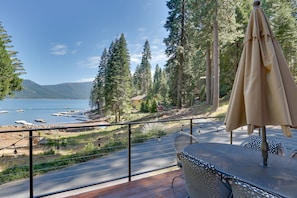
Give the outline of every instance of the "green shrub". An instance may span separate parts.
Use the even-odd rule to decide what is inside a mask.
[[[95,149],[95,147],[93,143],[92,142],[88,142],[87,145],[84,146],[83,152],[87,152],[86,153],[91,151]]]
[[[29,177],[29,167],[28,165],[24,165],[22,166],[16,166],[10,167],[6,169],[0,173],[0,184],[11,181],[24,178]]]
[[[136,133],[132,135],[131,140],[132,143],[142,143],[149,139],[149,135],[147,134],[146,134],[139,132],[140,133]]]
[[[52,149],[51,149],[47,151],[45,151],[41,154],[43,155],[54,155],[55,153],[56,152]]]
[[[153,113],[157,112],[158,105],[157,104],[156,100],[154,99],[152,103],[150,108],[150,112]]]
[[[68,142],[66,138],[62,138],[64,139],[61,139],[61,146],[66,147]]]

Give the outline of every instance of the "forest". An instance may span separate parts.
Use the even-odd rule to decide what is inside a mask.
[[[163,41],[166,46],[167,61],[165,65],[150,65],[151,55],[149,40],[144,43],[141,62],[132,75],[130,69],[130,58],[124,33],[116,39],[102,52],[97,74],[94,81],[90,96],[90,105],[100,113],[115,116],[115,121],[120,121],[122,115],[132,111],[130,97],[141,95],[146,95],[147,104],[155,104],[170,105],[179,109],[192,106],[197,101],[210,105],[214,111],[219,107],[220,98],[228,98],[230,94],[243,47],[245,32],[252,8],[253,0],[206,0],[168,0],[166,4],[169,11],[164,27],[169,34]],[[297,80],[297,0],[261,0],[261,5],[268,19],[275,36],[282,48],[290,70],[295,80]]]

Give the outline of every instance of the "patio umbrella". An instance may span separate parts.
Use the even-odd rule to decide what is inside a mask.
[[[285,136],[291,137],[291,128],[297,128],[297,87],[290,72],[282,50],[272,31],[267,18],[260,5],[260,0],[255,0],[253,4],[254,8],[251,13],[245,36],[243,49],[240,61],[238,67],[230,98],[228,109],[225,119],[226,131],[231,131],[239,127],[248,125],[248,134],[251,134],[255,128],[262,128],[262,147],[263,165],[267,167],[268,149],[268,145],[266,139],[266,125],[280,125]]]

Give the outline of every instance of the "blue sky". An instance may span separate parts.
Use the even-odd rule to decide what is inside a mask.
[[[0,20],[6,31],[12,38],[13,49],[18,52],[18,57],[22,62],[27,74],[21,76],[22,78],[31,80],[42,85],[48,85],[69,82],[76,82],[91,81],[97,74],[100,57],[104,48],[108,49],[111,42],[123,32],[126,38],[130,55],[131,72],[134,72],[136,65],[140,63],[142,53],[145,40],[149,41],[152,54],[151,66],[153,70],[156,64],[163,67],[167,58],[164,53],[165,47],[163,40],[168,34],[163,26],[168,15],[168,11],[165,0],[26,0],[0,0]]]

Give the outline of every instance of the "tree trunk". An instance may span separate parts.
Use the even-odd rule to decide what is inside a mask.
[[[217,19],[214,23],[213,32],[214,39],[214,43],[213,48],[214,46],[213,52],[214,70],[214,80],[213,105],[213,110],[216,111],[219,106],[219,58],[218,51],[219,53],[218,46],[218,26]]]
[[[208,45],[206,53],[206,104],[211,104],[211,98],[212,100],[211,93],[211,85],[212,77],[211,72],[212,74],[211,67],[210,51],[210,47]]]
[[[179,61],[178,68],[177,73],[178,71],[177,82],[177,108],[180,109],[182,108],[182,91],[183,77],[184,59],[184,50],[186,49],[183,49],[182,52],[178,52],[179,54]],[[182,5],[181,27],[182,25],[181,30],[180,46],[184,48],[185,46],[185,9],[185,0],[183,0]]]
[[[183,58],[181,54],[180,57],[179,61],[180,63],[178,67],[178,74],[177,89],[177,108],[180,109],[182,108],[182,74],[183,68],[182,70],[183,66]]]
[[[118,118],[116,108],[114,104],[113,107],[113,113],[115,117],[115,123],[119,122],[118,121]]]

